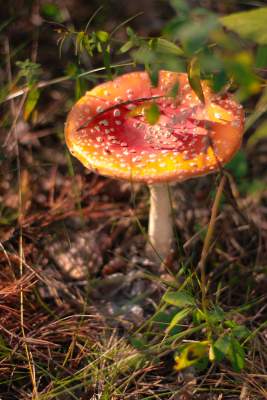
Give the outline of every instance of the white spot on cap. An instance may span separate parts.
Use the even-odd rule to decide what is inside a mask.
[[[99,106],[96,108],[97,113],[99,113],[103,111],[103,107]]]
[[[108,120],[102,120],[98,123],[101,125],[108,126],[109,124]]]
[[[113,113],[114,117],[117,117],[121,115],[121,113],[119,109],[115,109]]]

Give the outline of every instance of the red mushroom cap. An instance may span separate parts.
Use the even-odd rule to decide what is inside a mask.
[[[151,183],[174,181],[181,181],[192,177],[206,174],[218,169],[223,164],[230,160],[241,145],[244,122],[244,114],[241,106],[235,102],[230,94],[219,95],[212,93],[206,82],[202,81],[202,87],[205,98],[205,105],[200,101],[190,86],[186,74],[166,71],[160,71],[157,87],[153,87],[147,72],[135,72],[123,75],[113,80],[97,86],[85,94],[74,106],[69,114],[65,129],[66,142],[72,154],[78,158],[87,168],[106,176],[135,181]],[[156,101],[160,114],[156,123],[152,125],[146,119],[144,110]],[[175,98],[171,97],[170,92],[178,84],[178,93]]]

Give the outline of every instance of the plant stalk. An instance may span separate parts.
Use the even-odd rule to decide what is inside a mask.
[[[200,260],[199,265],[200,272],[201,276],[201,280],[202,302],[203,309],[205,312],[206,306],[207,285],[206,274],[206,260],[210,249],[211,243],[212,238],[214,230],[220,202],[224,187],[226,180],[226,176],[224,175],[221,180],[218,187],[212,208],[211,212],[211,216],[204,242]]]

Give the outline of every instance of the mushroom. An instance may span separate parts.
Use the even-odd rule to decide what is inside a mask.
[[[150,213],[149,218],[147,254],[153,254],[163,259],[168,255],[173,237],[172,220],[168,182],[180,182],[190,178],[210,173],[217,170],[231,159],[240,146],[243,132],[244,118],[242,107],[236,103],[230,94],[214,94],[206,82],[201,82],[205,103],[202,102],[190,87],[187,74],[160,70],[157,87],[153,87],[147,72],[132,72],[97,86],[85,94],[74,106],[68,115],[65,131],[66,141],[71,153],[76,157],[89,169],[103,175],[118,179],[148,183],[150,190]],[[159,111],[159,117],[152,125],[146,118],[148,108],[155,102]],[[178,88],[177,95],[170,95],[174,87]]]

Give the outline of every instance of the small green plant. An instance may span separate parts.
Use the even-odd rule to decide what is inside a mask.
[[[40,64],[32,62],[28,59],[24,61],[17,61],[16,64],[19,70],[17,77],[17,81],[23,79],[27,86],[28,90],[27,96],[24,108],[24,120],[28,120],[31,114],[34,110],[37,105],[40,95],[40,90],[37,86],[38,81],[42,71]]]
[[[221,307],[215,305],[210,306],[208,310],[203,311],[195,299],[189,292],[183,291],[170,291],[164,295],[163,300],[169,305],[177,307],[177,312],[173,317],[166,329],[167,333],[186,318],[192,317],[193,325],[197,326],[203,323],[202,333],[204,329],[207,337],[202,340],[195,340],[191,343],[187,344],[182,344],[179,349],[179,354],[175,356],[175,369],[180,370],[196,364],[206,365],[208,361],[213,362],[220,362],[224,359],[228,359],[235,371],[239,372],[244,368],[245,362],[245,352],[241,343],[249,336],[250,332],[245,326],[237,323],[232,319],[233,315],[225,313]]]

